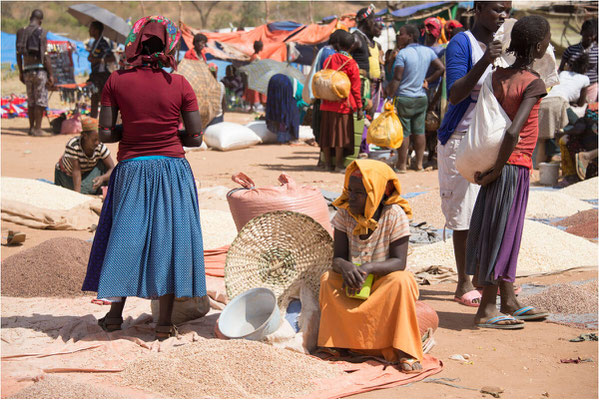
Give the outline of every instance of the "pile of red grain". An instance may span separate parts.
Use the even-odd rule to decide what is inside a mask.
[[[91,247],[91,243],[76,238],[60,237],[45,241],[30,249],[22,251],[5,259],[1,266],[1,290],[3,296],[22,297],[74,297],[89,294],[81,291],[82,284],[85,277]]]
[[[592,209],[590,210],[582,211],[564,219],[553,223],[554,226],[561,226],[566,228],[566,232],[572,234],[589,239],[596,239],[598,236],[598,218],[599,214],[597,209]]]

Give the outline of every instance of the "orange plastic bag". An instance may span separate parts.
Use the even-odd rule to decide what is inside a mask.
[[[283,173],[279,177],[280,186],[259,188],[255,188],[254,182],[246,174],[238,173],[232,176],[232,180],[243,187],[231,190],[227,195],[230,210],[238,231],[253,218],[271,211],[292,211],[302,213],[311,217],[319,223],[332,235],[333,231],[330,221],[329,213],[327,204],[319,189],[305,185],[300,186],[288,175]]]
[[[397,148],[401,147],[403,140],[403,128],[393,106],[389,101],[384,106],[385,111],[374,120],[370,125],[367,132],[367,143],[382,147],[397,149]]]
[[[351,84],[347,75],[339,70],[350,60],[348,60],[336,70],[330,69],[327,68],[329,63],[321,70],[314,75],[312,82],[312,91],[315,98],[319,99],[323,99],[331,101],[338,101],[348,98],[351,88]]]

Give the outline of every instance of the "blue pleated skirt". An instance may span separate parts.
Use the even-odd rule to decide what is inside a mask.
[[[157,156],[135,158],[119,162],[112,173],[93,243],[86,276],[81,290],[98,292],[98,298],[133,296],[144,298],[155,298],[171,293],[178,297],[198,297],[206,295],[206,290],[202,236],[197,193],[193,173],[186,159]]]

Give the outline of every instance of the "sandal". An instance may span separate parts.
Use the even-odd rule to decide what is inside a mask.
[[[108,332],[112,332],[117,330],[121,330],[121,325],[123,322],[123,318],[121,317],[108,317],[108,313],[106,316],[98,320],[98,324],[104,331]]]
[[[175,325],[157,325],[155,329],[155,339],[161,341],[163,341],[167,339],[172,337],[176,337],[178,334],[178,332]]]
[[[25,233],[9,230],[8,232],[7,241],[6,245],[15,245],[20,244],[24,242],[26,238],[26,234]]]
[[[422,365],[420,369],[414,369],[414,365],[417,364],[421,365],[420,363],[417,359],[409,358],[400,358],[399,362],[400,372],[407,374],[418,374],[422,372],[423,372]],[[402,364],[408,365],[411,369],[410,370],[406,370],[406,369],[402,367]]]

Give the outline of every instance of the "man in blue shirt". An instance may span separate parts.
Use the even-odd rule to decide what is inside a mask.
[[[395,168],[401,173],[405,173],[408,150],[410,145],[410,136],[413,135],[414,145],[416,153],[416,170],[424,170],[422,165],[425,146],[425,118],[428,105],[428,100],[426,91],[429,82],[435,82],[443,75],[445,68],[432,49],[417,43],[419,35],[418,28],[414,25],[406,25],[401,27],[396,39],[397,45],[401,49],[397,55],[394,65],[393,78],[387,89],[387,97],[393,97],[404,132],[404,140],[398,152],[398,160]],[[430,75],[426,75],[430,66],[432,71]]]

